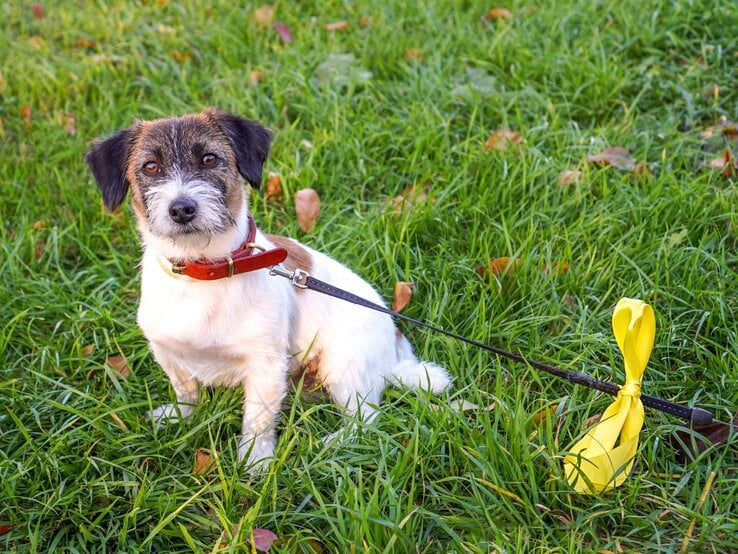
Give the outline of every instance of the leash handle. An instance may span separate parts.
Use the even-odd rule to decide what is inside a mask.
[[[506,351],[443,329],[400,313],[317,279],[302,270],[288,271],[279,266],[272,266],[269,274],[288,278],[296,288],[313,290],[329,296],[383,313],[395,318],[404,320],[487,351],[510,360],[515,361],[583,386],[614,396],[618,395],[620,387],[613,383],[602,381],[582,372],[574,372],[525,358],[524,356]],[[699,407],[689,408],[651,395],[641,394],[641,402],[646,406],[684,420],[692,425],[701,426],[713,423],[714,417],[710,411]]]

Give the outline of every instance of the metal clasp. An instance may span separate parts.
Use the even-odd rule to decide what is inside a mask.
[[[301,269],[297,269],[291,272],[278,265],[270,267],[270,275],[284,277],[290,280],[293,286],[297,288],[304,289],[308,288],[307,285],[307,278],[309,277],[309,273]]]

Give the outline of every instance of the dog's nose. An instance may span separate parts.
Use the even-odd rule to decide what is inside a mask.
[[[169,207],[169,215],[176,223],[185,224],[193,220],[197,212],[197,204],[192,200],[188,198],[179,198],[172,202]]]

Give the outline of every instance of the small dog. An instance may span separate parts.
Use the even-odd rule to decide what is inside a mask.
[[[149,413],[159,424],[192,414],[200,386],[242,386],[244,391],[242,435],[239,442],[239,458],[255,469],[272,457],[276,443],[276,425],[291,372],[308,365],[334,400],[350,416],[359,415],[366,423],[373,419],[386,382],[427,389],[437,394],[451,385],[451,378],[443,367],[417,360],[408,341],[396,328],[390,317],[316,292],[296,288],[287,280],[272,276],[267,268],[233,275],[232,252],[245,248],[281,248],[287,251],[284,268],[299,269],[378,304],[384,304],[376,291],[349,269],[329,257],[288,238],[264,234],[255,227],[247,205],[247,194],[242,178],[258,190],[272,134],[260,124],[213,108],[201,113],[151,121],[140,121],[93,145],[86,158],[108,210],[119,208],[129,190],[143,246],[141,297],[137,320],[152,349],[153,355],[170,379],[178,403],[164,405]],[[202,281],[177,272],[186,264],[226,263],[231,265],[226,278]]]

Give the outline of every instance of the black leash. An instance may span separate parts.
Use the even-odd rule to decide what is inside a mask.
[[[516,362],[528,365],[536,369],[567,380],[573,383],[597,390],[616,397],[621,389],[618,385],[596,379],[585,373],[568,371],[546,364],[525,358],[524,356],[506,351],[443,329],[392,310],[312,277],[303,270],[288,271],[280,266],[272,266],[269,274],[288,278],[296,288],[312,290],[401,319],[426,328]],[[698,407],[690,408],[653,396],[642,394],[640,398],[644,405],[684,420],[695,426],[702,426],[714,423],[723,423],[716,420],[710,411]]]

